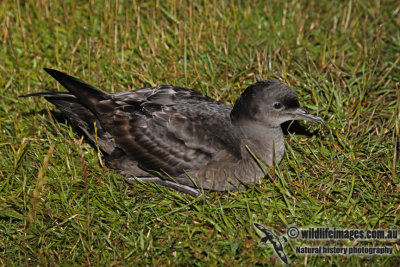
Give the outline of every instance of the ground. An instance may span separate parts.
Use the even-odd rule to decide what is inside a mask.
[[[263,245],[253,223],[260,223],[282,236],[289,227],[334,227],[348,229],[386,229],[399,228],[400,169],[399,164],[400,78],[400,4],[393,1],[238,1],[81,1],[68,0],[62,1],[5,0],[0,2],[0,175],[0,264],[5,266],[16,265],[149,265],[282,265],[271,245]],[[96,85],[108,92],[117,92],[161,84],[172,84],[192,88],[231,106],[248,84],[261,79],[278,79],[294,89],[303,105],[313,113],[326,119],[326,127],[300,122],[285,124],[286,153],[279,167],[270,171],[270,176],[247,191],[235,193],[206,193],[210,198],[196,198],[165,188],[153,185],[127,185],[122,177],[102,164],[101,153],[64,120],[51,104],[42,99],[20,99],[20,94],[50,90],[65,90],[43,71],[44,67],[61,70]],[[313,241],[290,239],[283,247],[293,265],[332,266],[394,266],[400,264],[400,240],[350,241]],[[356,246],[387,246],[394,249],[393,256],[317,256],[296,254],[296,246],[316,246],[320,245],[347,247]]]

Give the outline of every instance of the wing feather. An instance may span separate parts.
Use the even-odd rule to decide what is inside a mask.
[[[124,93],[115,94],[109,99],[100,101],[96,109],[103,112],[99,118],[114,138],[116,145],[128,155],[139,162],[139,166],[146,170],[165,171],[172,175],[182,173],[186,170],[197,169],[205,165],[219,152],[227,147],[236,147],[226,145],[230,142],[234,142],[233,138],[220,138],[223,129],[224,133],[231,127],[229,117],[230,107],[226,106],[192,90],[171,86],[162,86],[151,89],[147,88]],[[239,151],[226,151],[236,157],[240,157]]]
[[[165,171],[172,175],[183,174],[185,170],[208,172],[208,166],[219,166],[219,159],[232,160],[232,162],[241,158],[237,137],[233,135],[235,131],[231,131],[230,114],[231,108],[195,91],[180,87],[165,85],[133,91],[109,94],[80,80],[58,71],[47,69],[45,70],[65,87],[70,93],[40,93],[30,94],[24,96],[43,96],[55,105],[86,133],[91,140],[96,141],[93,123],[96,122],[100,146],[105,153],[107,161],[123,173],[133,175],[143,175],[141,169],[145,171]]]

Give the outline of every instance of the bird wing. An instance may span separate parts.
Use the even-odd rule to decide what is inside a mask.
[[[113,94],[110,99],[100,101],[97,106],[100,121],[111,133],[117,145],[129,156],[137,160],[140,167],[146,170],[164,171],[171,175],[183,173],[183,170],[195,170],[206,164],[213,159],[214,155],[222,150],[226,150],[233,157],[240,157],[240,153],[232,148],[234,137],[229,132],[230,124],[229,113],[231,108],[213,100],[199,93],[185,88],[170,86],[160,86],[151,88],[146,88],[135,91]]]
[[[52,95],[47,97],[49,101],[54,103],[68,116],[79,122],[80,113],[90,118],[80,123],[99,121],[99,127],[110,142],[112,147],[119,148],[126,154],[126,159],[119,153],[121,160],[138,161],[138,166],[144,170],[164,171],[171,175],[180,174],[187,170],[196,170],[210,162],[214,156],[234,161],[240,158],[239,140],[234,135],[235,131],[231,131],[230,113],[231,108],[197,92],[185,88],[173,86],[161,86],[141,89],[134,91],[109,94],[76,78],[52,69],[44,69],[55,79],[68,90],[70,94],[64,93],[56,97]],[[88,135],[92,140],[93,136],[91,129]]]

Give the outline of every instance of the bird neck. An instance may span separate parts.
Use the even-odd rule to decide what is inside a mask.
[[[251,155],[248,149],[259,159],[263,161],[270,166],[275,162],[277,165],[281,160],[284,153],[284,139],[282,130],[280,126],[276,127],[273,127],[254,122],[247,122],[238,126],[241,130],[242,136],[241,141],[243,154]],[[246,145],[248,148],[247,150]]]

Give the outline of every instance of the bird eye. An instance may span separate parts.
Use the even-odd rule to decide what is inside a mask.
[[[275,102],[273,106],[275,109],[279,109],[282,108],[282,104],[278,102],[276,104]]]

